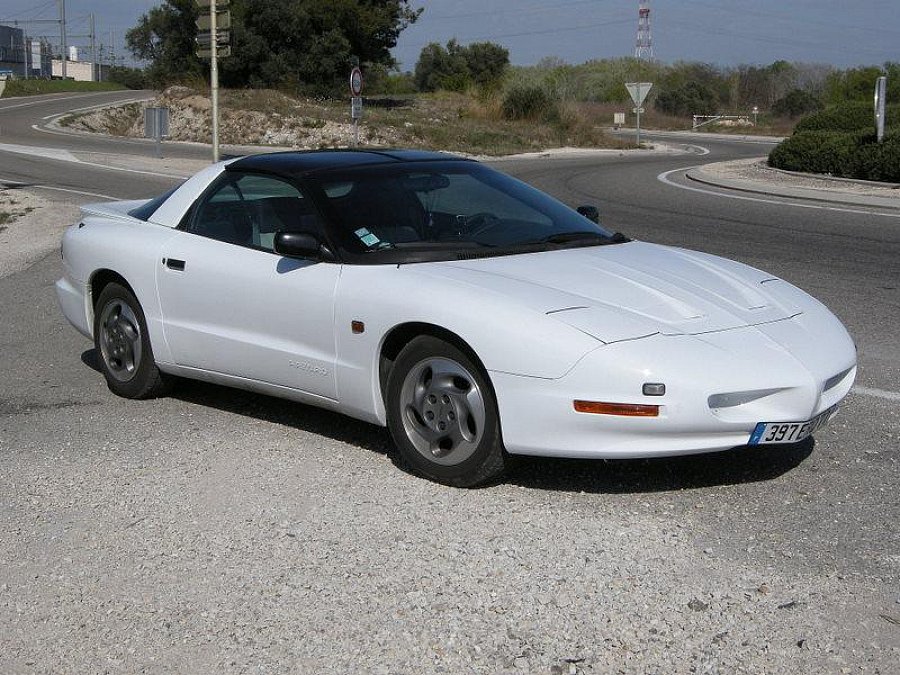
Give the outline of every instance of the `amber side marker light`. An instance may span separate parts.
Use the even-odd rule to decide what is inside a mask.
[[[659,405],[649,405],[599,402],[576,400],[574,402],[574,408],[576,412],[584,413],[625,416],[648,417],[657,417],[659,414]]]

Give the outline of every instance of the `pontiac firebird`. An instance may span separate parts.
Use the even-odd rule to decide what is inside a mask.
[[[405,464],[419,474],[449,485],[472,486],[498,479],[512,454],[586,458],[633,458],[696,453],[762,444],[799,442],[830,420],[856,375],[856,347],[844,327],[825,306],[789,283],[751,267],[711,255],[633,240],[599,226],[595,207],[570,208],[534,188],[479,163],[445,154],[404,150],[276,152],[211,165],[158,199],[89,205],[63,238],[64,276],[55,284],[63,313],[79,332],[93,339],[108,387],[118,395],[138,399],[162,395],[178,376],[209,381],[328,408],[388,428]]]

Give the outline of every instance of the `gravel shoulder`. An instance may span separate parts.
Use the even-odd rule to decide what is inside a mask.
[[[687,176],[696,181],[722,187],[783,196],[900,209],[900,186],[819,176],[783,171],[769,167],[764,157],[712,163],[691,169]]]
[[[44,197],[20,188],[0,187],[0,211],[10,214],[11,220],[0,226],[0,279],[26,269],[58,246],[64,229],[76,221],[79,212],[77,206],[69,203],[52,201]]]

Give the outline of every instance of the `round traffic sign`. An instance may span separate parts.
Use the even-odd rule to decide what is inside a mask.
[[[356,97],[360,96],[362,91],[363,81],[361,70],[357,67],[354,67],[351,72],[350,79],[350,90],[352,95]]]

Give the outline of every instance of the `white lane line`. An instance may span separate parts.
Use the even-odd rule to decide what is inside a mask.
[[[79,159],[68,151],[57,149],[28,146],[21,146],[0,144],[0,152],[8,152],[72,163],[76,163],[107,170],[177,179],[187,179],[190,175],[157,172],[148,170],[141,170],[107,165]]]
[[[893,401],[900,401],[900,392],[896,392],[875,388],[871,388],[857,385],[853,387],[852,392],[862,395]]]
[[[71,96],[59,96],[55,98],[46,98],[39,100],[31,100],[26,102],[13,105],[4,106],[0,105],[0,112],[26,107],[32,107],[38,105],[55,102],[56,100],[63,101],[99,96],[100,95],[114,93],[122,93],[120,92],[94,92],[94,93]]]
[[[105,194],[52,186],[40,184],[36,184],[0,178],[0,183],[8,185],[14,185],[26,189],[39,189],[56,191],[73,194],[78,194],[113,201],[119,201],[123,199],[122,197],[113,196]]]
[[[681,184],[670,180],[669,176],[673,174],[699,168],[702,165],[696,165],[663,172],[657,176],[657,180],[667,185],[680,189],[723,198],[755,202],[768,204],[789,206],[798,208],[813,209],[872,216],[900,219],[900,213],[896,214],[882,212],[814,204],[809,204],[783,200],[732,194],[728,194]]]

